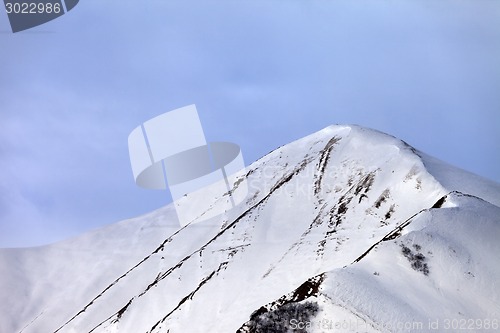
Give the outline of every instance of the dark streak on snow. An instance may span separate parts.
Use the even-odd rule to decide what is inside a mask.
[[[380,240],[367,249],[363,254],[353,261],[353,263],[359,262],[362,259],[375,247],[382,242],[386,241],[393,240],[401,235],[401,231],[412,222],[414,218],[424,212],[429,210],[429,208],[425,208],[416,213],[403,222],[387,234]],[[447,195],[445,195],[436,202],[430,209],[439,208],[437,204],[442,201],[443,204],[446,199]]]
[[[331,152],[332,151],[335,144],[339,142],[342,138],[335,136],[330,139],[321,152],[320,159],[318,165],[318,173],[319,171],[314,187],[314,192],[316,196],[319,193],[321,189],[324,172],[328,163]]]
[[[433,208],[441,208],[444,203],[446,202],[447,196],[446,194],[445,196],[444,196],[437,201],[432,207]]]
[[[318,249],[316,252],[319,256],[323,255],[325,246],[330,238],[336,233],[338,228],[343,221],[348,210],[348,206],[356,195],[361,197],[357,200],[360,201],[362,196],[367,197],[366,193],[369,191],[375,178],[376,171],[374,171],[364,175],[357,183],[351,185],[349,189],[339,198],[337,204],[332,207],[329,212],[329,219],[327,224],[328,230],[325,234],[325,238],[318,242]]]
[[[390,218],[395,211],[395,204],[392,204],[389,209],[387,213],[386,213],[384,217],[385,217],[386,220]]]
[[[380,208],[381,204],[387,200],[387,199],[390,195],[390,191],[389,189],[385,189],[379,197],[374,204],[375,209],[376,208]]]
[[[366,194],[370,189],[373,184],[373,183],[375,176],[375,172],[369,172],[358,185],[354,193],[355,196],[359,195],[363,190]]]
[[[130,300],[123,308],[118,311],[116,320],[113,322],[118,322],[119,320],[122,316],[124,312],[125,312],[132,302],[132,300]]]
[[[217,270],[214,271],[203,279],[194,290],[184,297],[181,300],[174,309],[173,309],[166,315],[154,325],[152,327],[148,333],[150,333],[154,330],[161,324],[174,312],[178,309],[186,302],[189,300],[192,300],[193,296],[215,275],[217,275],[222,269],[226,269],[228,262],[222,262],[219,266]]]

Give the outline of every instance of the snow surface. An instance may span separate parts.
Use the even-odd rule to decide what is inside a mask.
[[[248,167],[235,182],[247,179],[248,193],[243,203],[222,215],[180,228],[172,204],[141,217],[124,221],[66,241],[38,248],[0,249],[0,332],[229,332],[244,331],[253,312],[263,307],[269,311],[280,307],[288,295],[298,295],[304,283],[314,277],[318,287],[295,301],[315,301],[321,309],[310,322],[309,332],[377,332],[430,331],[428,323],[438,324],[438,331],[445,331],[446,320],[475,320],[469,332],[498,332],[484,323],[500,319],[500,295],[499,291],[500,185],[443,163],[386,134],[356,126],[331,126],[273,151]],[[195,203],[205,199],[214,208],[227,204],[228,194],[213,195],[209,188],[184,198]],[[339,328],[327,324],[349,324]]]

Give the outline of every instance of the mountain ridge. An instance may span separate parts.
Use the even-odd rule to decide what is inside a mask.
[[[402,141],[377,131],[352,125],[329,127],[277,149],[250,165],[243,174],[249,185],[248,198],[245,203],[221,216],[182,228],[175,227],[175,212],[171,205],[141,217],[41,249],[49,254],[38,254],[53,266],[52,277],[63,271],[72,278],[73,288],[59,288],[51,281],[36,281],[28,270],[37,266],[36,274],[47,270],[47,266],[24,262],[25,272],[10,273],[8,267],[16,266],[11,255],[35,257],[29,250],[0,250],[0,271],[5,276],[0,281],[15,290],[0,296],[9,300],[20,295],[15,280],[33,279],[22,284],[32,291],[22,299],[29,305],[20,315],[5,306],[0,312],[9,314],[0,330],[8,332],[35,332],[40,330],[62,332],[181,332],[188,327],[190,332],[206,331],[229,332],[244,329],[253,312],[295,291],[314,277],[325,274],[317,295],[310,295],[302,300],[314,299],[321,304],[320,314],[339,313],[346,318],[360,319],[377,332],[387,330],[381,323],[390,323],[394,326],[397,321],[366,310],[363,306],[371,302],[351,303],[344,300],[342,306],[325,300],[333,294],[340,298],[345,296],[329,286],[336,278],[356,290],[345,278],[345,274],[361,267],[362,272],[378,251],[390,247],[392,256],[424,266],[426,259],[420,260],[412,245],[394,243],[408,238],[408,227],[428,216],[425,210],[454,209],[459,197],[460,182],[473,178],[464,190],[487,201],[488,211],[499,208],[500,185],[486,180],[478,180],[466,172],[449,166],[418,151]],[[73,261],[83,262],[72,274],[60,267],[65,258],[51,252],[75,253],[88,251],[89,258],[85,259],[75,254]],[[419,275],[409,275],[412,281],[419,281],[421,274],[431,281],[435,270],[431,264],[428,276],[410,266],[410,270],[396,270],[401,276],[413,272]],[[65,307],[62,311],[37,285],[45,284]],[[493,214],[492,235],[498,235],[498,220]],[[411,317],[411,305],[408,311],[400,315],[401,323]],[[221,195],[213,201],[214,206],[227,199]],[[389,308],[399,294],[383,303]],[[111,233],[117,233],[116,239],[104,239]],[[493,270],[492,278],[498,277],[498,270]],[[132,223],[139,223],[142,228],[131,227]],[[134,251],[125,246],[131,241]],[[345,307],[357,309],[346,313]],[[487,315],[498,316],[499,311]],[[374,293],[367,287],[366,294]]]

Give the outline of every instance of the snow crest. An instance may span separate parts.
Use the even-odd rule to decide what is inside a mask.
[[[141,217],[121,222],[68,241],[34,249],[0,249],[0,295],[4,301],[0,306],[0,332],[252,332],[274,313],[292,313],[293,303],[311,312],[306,323],[292,316],[280,324],[291,330],[307,326],[310,332],[328,331],[328,326],[336,332],[399,332],[425,330],[437,322],[442,332],[447,320],[476,320],[474,331],[489,331],[485,325],[500,318],[500,295],[495,285],[500,277],[498,260],[500,228],[499,185],[445,164],[416,150],[402,141],[380,132],[352,125],[329,127],[275,150],[252,164],[241,175],[248,183],[248,197],[232,210],[203,222],[176,228],[175,211],[171,205]],[[211,197],[210,207],[224,204],[223,194]]]

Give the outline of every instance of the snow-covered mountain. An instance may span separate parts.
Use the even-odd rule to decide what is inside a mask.
[[[248,199],[226,214],[180,228],[172,204],[141,217],[123,221],[67,241],[36,248],[0,250],[0,332],[152,332],[382,332],[449,331],[496,332],[500,324],[500,260],[500,185],[441,162],[386,134],[356,126],[332,126],[276,150],[250,165],[238,180],[247,179]],[[229,199],[225,192],[211,199],[215,208]],[[199,192],[184,200],[210,200]]]

